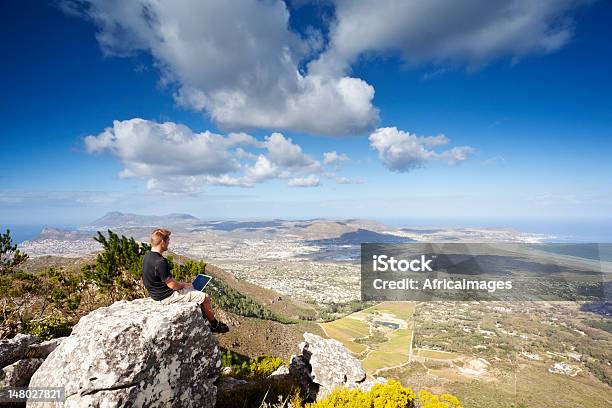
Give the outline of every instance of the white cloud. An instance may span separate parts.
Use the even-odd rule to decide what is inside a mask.
[[[352,183],[350,179],[345,177],[337,177],[335,180],[337,184],[350,184]]]
[[[86,148],[89,153],[109,151],[119,158],[124,166],[124,170],[119,174],[123,177],[155,177],[161,175],[168,176],[179,175],[183,176],[196,175],[219,175],[239,170],[241,165],[228,149],[235,147],[253,145],[258,142],[251,136],[243,134],[232,134],[224,136],[209,132],[195,133],[185,126],[171,122],[159,123],[137,118],[128,120],[113,122],[113,126],[106,129],[101,134],[88,136],[84,139]]]
[[[124,167],[118,175],[123,178],[138,178],[146,180],[147,189],[173,194],[191,194],[199,192],[206,185],[212,185],[234,187],[251,187],[255,184],[272,179],[285,179],[323,170],[321,164],[302,151],[301,147],[279,133],[274,133],[261,141],[245,133],[231,133],[226,136],[205,132],[197,133],[185,126],[171,122],[159,123],[137,118],[123,121],[114,121],[113,125],[99,134],[85,137],[84,141],[86,149],[90,154],[109,152],[118,158]],[[307,177],[305,182],[312,182],[312,178]]]
[[[302,38],[289,29],[289,13],[284,2],[280,0],[259,1],[255,0],[240,0],[231,2],[190,0],[162,1],[82,0],[87,7],[63,7],[73,13],[77,9],[98,26],[97,40],[107,54],[123,56],[143,51],[152,55],[161,74],[161,83],[177,85],[175,98],[178,103],[205,112],[219,125],[229,128],[247,128],[254,127],[295,130],[334,135],[362,132],[373,128],[378,120],[378,110],[371,105],[375,90],[363,80],[344,75],[311,74],[300,71],[299,65],[321,48],[321,33],[312,30],[309,38]]]
[[[262,182],[262,181],[278,177],[279,175],[279,170],[277,166],[270,162],[270,161],[267,157],[263,155],[259,155],[257,160],[253,166],[247,166],[245,179],[251,182]]]
[[[462,146],[460,147],[454,147],[451,149],[443,152],[437,155],[437,158],[446,160],[449,164],[453,165],[468,159],[470,154],[472,154],[475,150],[474,148],[467,146]]]
[[[565,45],[572,38],[573,28],[569,14],[580,5],[587,4],[591,0],[502,0],[498,1],[482,0],[453,1],[439,0],[334,0],[336,7],[336,18],[330,29],[330,43],[321,57],[310,65],[310,72],[331,74],[345,72],[361,55],[382,52],[397,52],[409,63],[433,62],[437,64],[456,63],[477,67],[501,56],[509,56],[516,60],[527,55],[553,52]]]
[[[318,177],[315,175],[309,175],[309,176],[301,178],[293,178],[288,181],[288,186],[293,187],[314,187],[319,186],[320,181]]]
[[[204,112],[223,128],[234,129],[262,128],[294,130],[330,135],[342,135],[372,131],[379,119],[378,110],[373,106],[374,88],[362,79],[350,76],[351,66],[361,57],[390,52],[399,54],[409,63],[434,63],[439,73],[456,64],[478,67],[496,58],[507,56],[517,60],[527,55],[553,52],[564,46],[573,35],[571,12],[591,0],[468,0],[460,2],[441,0],[333,0],[336,13],[329,26],[329,43],[324,44],[322,32],[312,28],[299,35],[289,27],[290,14],[282,0],[237,0],[232,2],[189,0],[164,1],[152,0],[129,1],[113,0],[64,0],[62,9],[69,14],[83,16],[96,24],[98,42],[106,54],[122,56],[145,52],[152,56],[162,84],[172,86],[178,104]]]
[[[266,137],[264,145],[268,151],[267,156],[273,163],[283,167],[298,169],[304,169],[307,171],[317,171],[321,169],[320,163],[309,156],[303,153],[302,148],[293,142],[291,138],[285,138],[281,133],[272,133],[270,136]]]
[[[233,187],[252,187],[253,184],[247,180],[243,178],[235,177],[227,175],[216,177],[218,176],[206,176],[205,180],[207,184],[222,186]]]
[[[332,164],[338,162],[342,162],[349,161],[349,159],[347,155],[343,153],[339,154],[335,151],[331,151],[329,152],[324,152],[323,154],[324,158],[323,162],[327,165]]]
[[[403,172],[407,172],[417,168],[422,167],[430,160],[445,160],[450,164],[454,164],[468,159],[469,155],[475,150],[472,147],[466,146],[457,147],[439,152],[435,151],[434,148],[447,144],[451,141],[443,135],[424,137],[399,130],[395,127],[378,128],[369,137],[371,147],[377,150],[379,158],[385,167],[392,171]]]

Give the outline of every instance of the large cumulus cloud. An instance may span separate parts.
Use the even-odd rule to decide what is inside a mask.
[[[316,50],[319,41],[301,37],[289,29],[289,13],[283,1],[231,0],[179,0],[169,1],[147,0],[134,1],[112,0],[85,0],[64,3],[64,8],[92,20],[98,27],[97,38],[105,53],[122,56],[144,50],[152,55],[165,83],[177,83],[175,98],[182,105],[204,111],[218,124],[229,129],[256,127],[305,131],[320,134],[337,135],[362,132],[372,128],[378,120],[378,111],[372,104],[374,88],[361,79],[346,75],[310,74],[299,70],[300,64]]]
[[[288,186],[319,186],[318,178],[315,174],[323,171],[322,163],[303,151],[302,147],[280,133],[276,132],[260,140],[245,133],[216,134],[208,131],[198,133],[186,126],[171,122],[160,123],[138,118],[115,122],[98,134],[86,136],[83,141],[89,154],[110,153],[119,159],[123,167],[118,176],[124,178],[136,178],[145,180],[148,189],[174,193],[193,193],[201,191],[206,184],[233,187],[248,187],[273,179],[288,179]]]

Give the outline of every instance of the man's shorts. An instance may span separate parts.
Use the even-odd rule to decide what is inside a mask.
[[[184,288],[179,290],[174,291],[172,295],[160,301],[165,305],[182,302],[194,302],[200,304],[202,304],[207,296],[205,293],[191,288]]]

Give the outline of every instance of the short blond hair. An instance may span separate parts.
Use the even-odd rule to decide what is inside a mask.
[[[168,230],[163,228],[159,228],[154,230],[151,234],[150,238],[150,242],[152,246],[156,246],[158,245],[163,241],[167,241],[171,234],[171,231]]]

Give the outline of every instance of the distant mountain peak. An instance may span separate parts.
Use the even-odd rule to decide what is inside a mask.
[[[117,211],[111,211],[92,222],[89,226],[96,227],[136,227],[138,226],[143,227],[181,224],[199,222],[200,220],[196,217],[192,215],[184,213],[173,213],[159,216],[155,215],[145,215],[130,213],[125,213]]]

